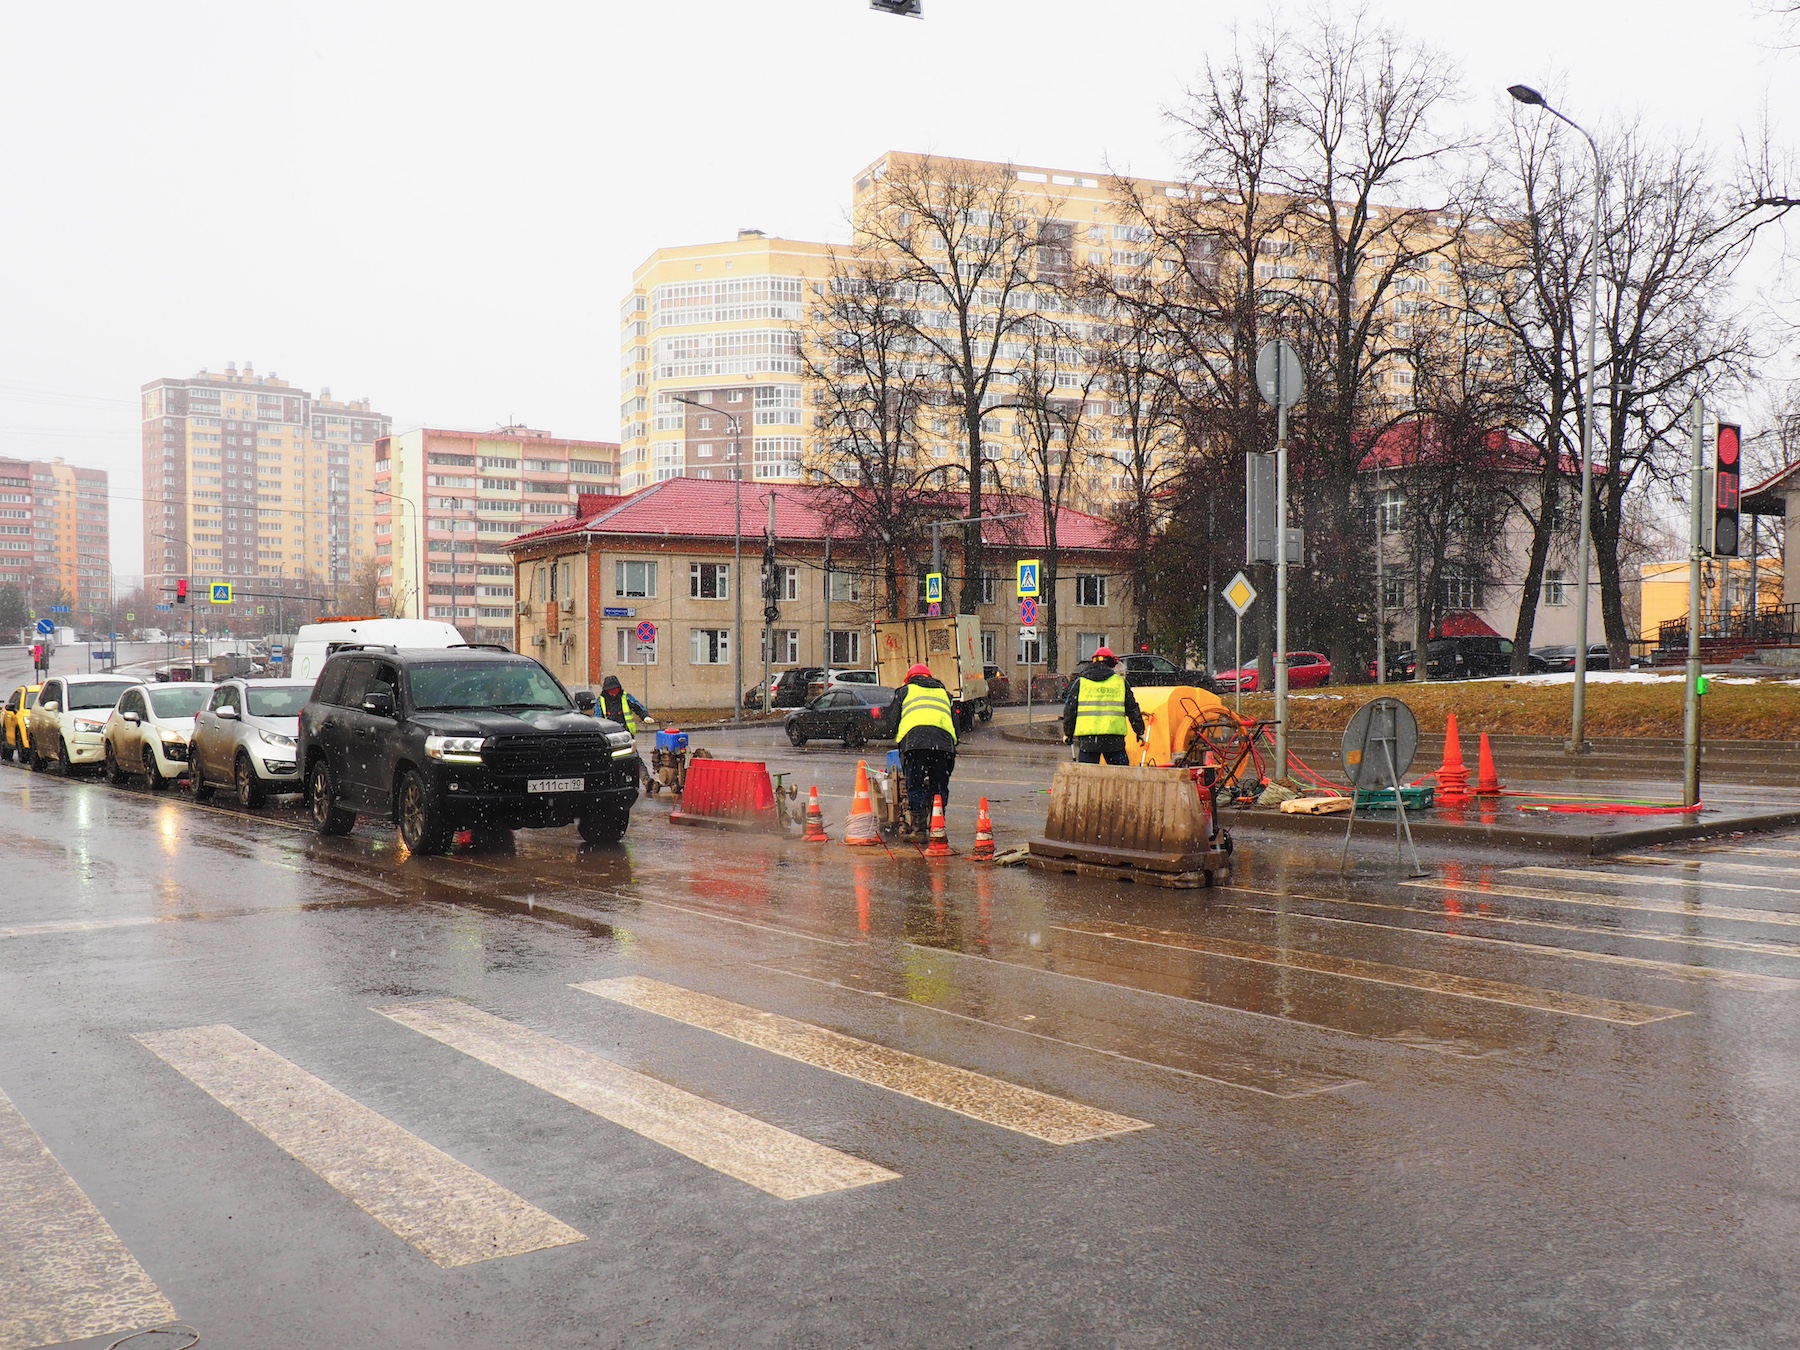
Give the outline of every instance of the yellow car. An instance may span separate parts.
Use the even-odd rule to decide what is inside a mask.
[[[26,715],[42,685],[32,684],[16,688],[6,702],[0,716],[0,731],[4,732],[0,744],[0,762],[16,760],[22,763],[28,761],[29,739]]]

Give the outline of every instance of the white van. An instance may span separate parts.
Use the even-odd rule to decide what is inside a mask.
[[[455,626],[447,622],[412,619],[363,618],[351,620],[328,621],[300,626],[294,637],[293,647],[288,659],[292,679],[315,679],[330,655],[343,646],[361,643],[388,645],[400,648],[444,648],[463,644],[465,639]]]

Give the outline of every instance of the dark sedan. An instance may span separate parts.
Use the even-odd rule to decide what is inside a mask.
[[[1574,669],[1575,646],[1571,644],[1559,644],[1532,649],[1533,670],[1554,673],[1567,673]],[[1589,643],[1587,669],[1604,671],[1610,669],[1610,653],[1606,643]]]
[[[863,744],[876,730],[876,721],[893,700],[895,692],[892,688],[881,686],[844,687],[821,694],[806,706],[790,712],[785,720],[785,729],[792,744],[800,748],[812,739],[841,739],[846,747],[854,748]]]

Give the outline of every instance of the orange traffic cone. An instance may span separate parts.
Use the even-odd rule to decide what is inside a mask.
[[[979,801],[973,848],[970,855],[973,860],[982,861],[992,860],[995,856],[995,848],[988,800],[983,796]]]
[[[880,831],[871,800],[866,761],[858,760],[854,796],[843,843],[850,846],[877,846],[882,843]]]
[[[817,786],[813,785],[810,789],[805,819],[805,831],[802,838],[804,842],[828,842],[828,837],[824,830]]]
[[[1462,755],[1456,717],[1453,712],[1448,715],[1446,730],[1443,762],[1435,774],[1438,798],[1458,801],[1469,796],[1468,783],[1468,771]]]
[[[929,842],[924,856],[930,858],[952,857],[952,851],[947,841],[947,828],[944,815],[941,794],[933,797],[933,807],[930,825]]]
[[[1484,732],[1480,734],[1479,749],[1477,795],[1499,795],[1503,790],[1503,785],[1498,779],[1488,734]]]

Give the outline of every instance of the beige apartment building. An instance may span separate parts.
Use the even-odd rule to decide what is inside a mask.
[[[143,386],[144,578],[153,598],[184,576],[193,584],[228,580],[247,592],[307,595],[352,582],[358,568],[373,556],[375,539],[374,446],[389,430],[390,418],[372,410],[369,400],[340,401],[325,387],[316,396],[277,377],[227,363],[224,373],[202,372],[188,379],[162,379]]]
[[[89,623],[109,612],[111,596],[109,477],[106,471],[70,465],[60,458],[34,461],[0,456],[0,585],[14,585],[25,593],[29,605],[41,616],[63,623]],[[69,615],[49,613],[59,594],[69,603]]]
[[[421,617],[452,622],[474,641],[513,643],[514,568],[503,547],[516,535],[574,517],[581,495],[617,492],[619,447],[616,443],[559,438],[544,430],[510,426],[484,432],[416,428],[380,438],[374,449],[372,493],[378,603],[381,609],[398,617]]]

